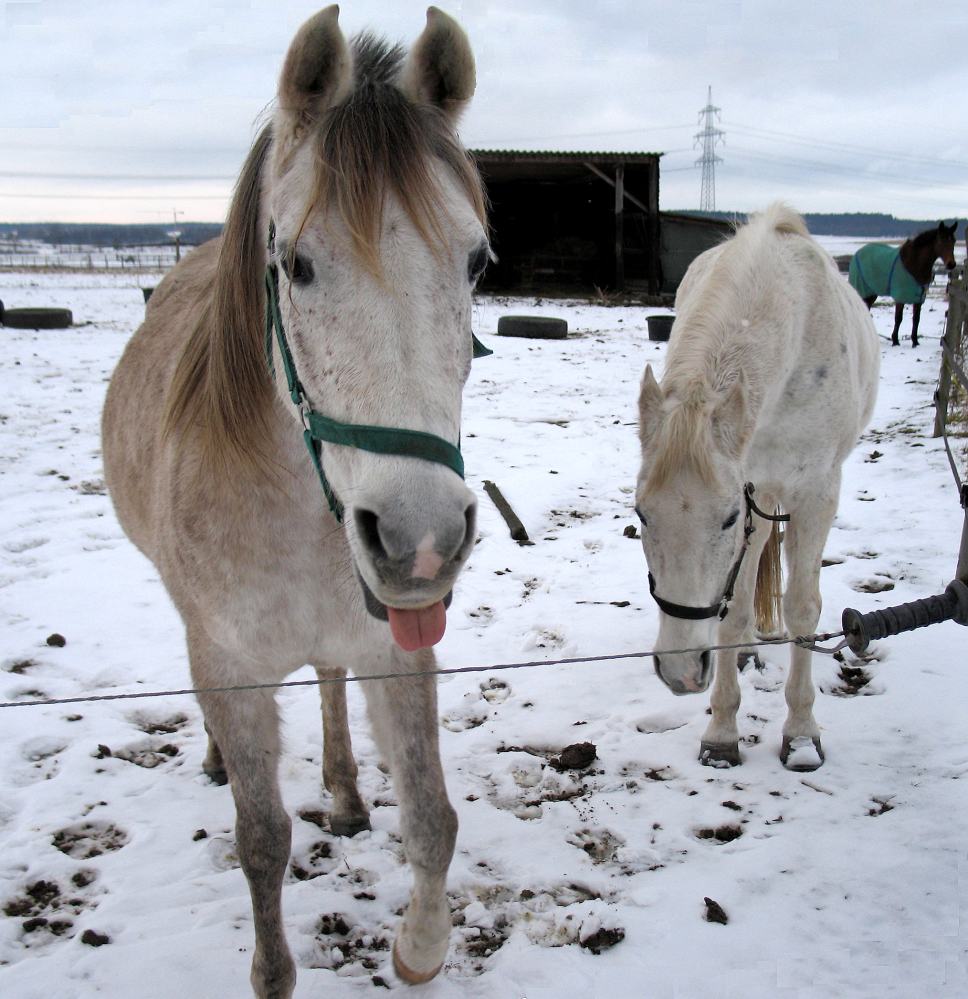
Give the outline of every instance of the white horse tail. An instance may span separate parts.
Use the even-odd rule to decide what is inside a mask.
[[[755,587],[754,606],[756,625],[759,634],[772,635],[779,633],[782,622],[782,567],[780,555],[781,532],[778,523],[774,522],[769,538],[760,556]]]

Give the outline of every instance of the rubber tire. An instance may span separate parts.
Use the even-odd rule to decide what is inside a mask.
[[[30,329],[53,329],[66,328],[73,325],[73,318],[72,313],[69,309],[61,308],[38,308],[26,308],[4,309],[3,314],[3,325],[11,328]]]
[[[501,336],[559,340],[567,338],[568,330],[567,321],[560,318],[531,316],[503,316],[498,319],[497,334]]]

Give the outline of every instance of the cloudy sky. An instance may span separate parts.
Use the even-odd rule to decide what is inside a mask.
[[[716,207],[745,212],[780,196],[802,211],[877,211],[913,218],[968,217],[968,9],[963,5],[905,2],[738,0],[454,0],[440,5],[466,26],[478,62],[478,92],[460,130],[469,148],[663,151],[660,200],[662,209],[698,208],[701,184],[694,138],[710,85],[725,140],[717,146]],[[221,221],[237,171],[262,115],[271,103],[282,58],[295,30],[317,7],[299,0],[0,0],[0,221]],[[369,26],[393,40],[410,42],[423,27],[426,3],[409,0],[346,0],[340,22],[348,34]]]

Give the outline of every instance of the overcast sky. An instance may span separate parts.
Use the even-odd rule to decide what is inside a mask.
[[[962,4],[844,0],[679,0],[668,2],[621,0],[458,0],[439,4],[463,23],[478,63],[478,93],[460,128],[468,148],[662,151],[660,204],[663,209],[699,208],[698,117],[710,85],[725,140],[717,146],[716,208],[746,212],[780,196],[802,211],[875,211],[916,218],[968,217],[968,7]],[[222,220],[231,188],[263,110],[271,103],[281,62],[295,30],[317,7],[303,0],[0,0],[0,221],[113,221]],[[367,26],[395,41],[412,42],[424,24],[426,3],[408,0],[346,0],[340,22],[348,35]]]

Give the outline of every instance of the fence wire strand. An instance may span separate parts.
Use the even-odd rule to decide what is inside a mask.
[[[762,639],[755,642],[710,645],[693,648],[639,651],[613,654],[580,656],[551,660],[536,660],[507,663],[364,675],[348,675],[301,680],[232,685],[216,687],[178,689],[11,701],[0,702],[0,708],[53,706],[112,701],[156,698],[160,697],[323,686],[328,684],[361,682],[506,671],[520,669],[604,662],[653,657],[659,654],[673,655],[730,650],[751,650],[755,648],[793,644],[806,645],[816,651],[836,651],[816,649],[816,643],[832,640],[844,636],[843,631],[788,638]]]

